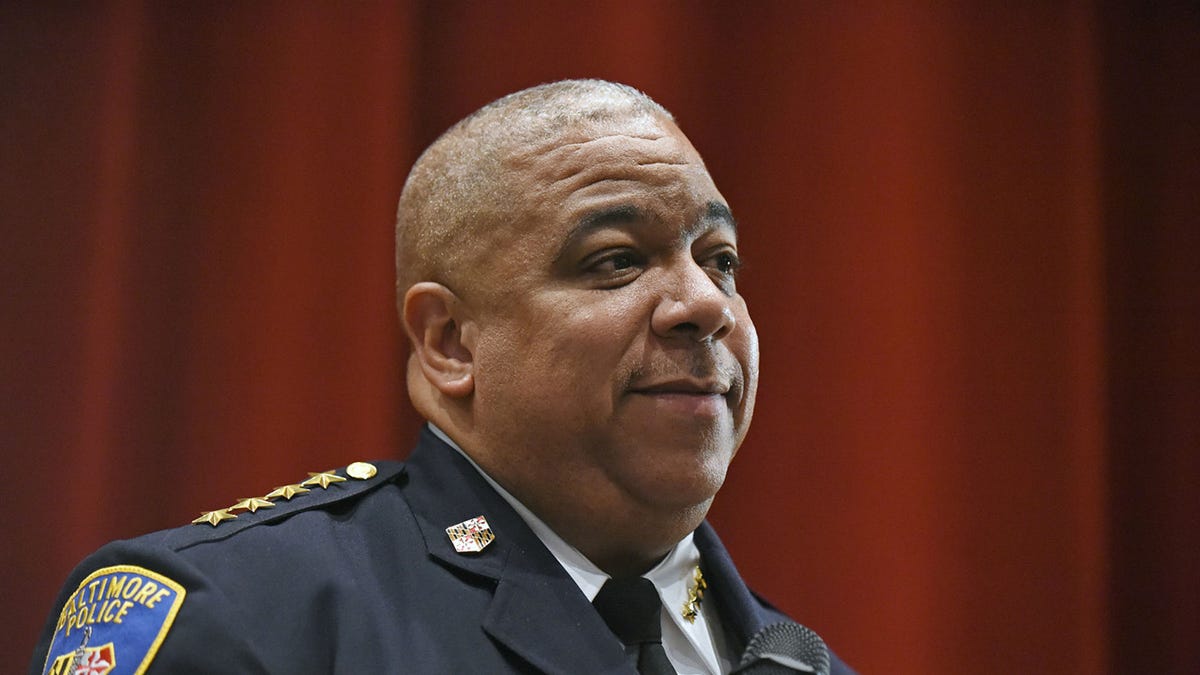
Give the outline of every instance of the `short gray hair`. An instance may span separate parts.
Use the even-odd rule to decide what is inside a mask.
[[[543,84],[510,94],[489,103],[451,127],[423,152],[411,170],[399,199],[396,228],[397,291],[402,295],[414,283],[428,280],[453,286],[460,271],[469,265],[477,247],[471,246],[471,236],[482,228],[491,227],[512,210],[522,196],[512,193],[505,179],[505,161],[515,151],[577,127],[630,117],[664,118],[673,122],[672,114],[644,93],[628,85],[593,79],[579,79]]]

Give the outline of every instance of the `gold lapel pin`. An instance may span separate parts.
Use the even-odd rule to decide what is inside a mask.
[[[690,623],[694,623],[700,611],[700,608],[707,585],[699,566],[696,566],[693,571],[693,578],[692,582],[689,586],[687,600],[683,603],[682,614],[683,618]]]
[[[495,536],[484,516],[481,515],[446,528],[446,532],[456,551],[461,554],[479,553],[494,540]]]

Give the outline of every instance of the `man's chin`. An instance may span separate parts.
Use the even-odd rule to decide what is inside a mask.
[[[723,484],[727,473],[728,461],[714,456],[700,458],[693,456],[679,463],[657,462],[652,469],[639,474],[640,491],[644,500],[662,510],[686,511],[701,506],[705,512]]]

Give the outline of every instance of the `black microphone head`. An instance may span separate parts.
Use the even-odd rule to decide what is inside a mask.
[[[797,623],[789,621],[768,625],[754,635],[743,654],[738,668],[733,671],[739,675],[781,675],[798,672],[828,675],[830,670],[830,656],[824,641],[812,630]]]

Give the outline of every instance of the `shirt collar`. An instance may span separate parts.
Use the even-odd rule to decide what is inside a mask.
[[[493,479],[454,441],[435,425],[430,423],[430,429],[435,435],[453,448],[474,467],[496,492],[507,501],[558,561],[580,588],[591,603],[603,584],[609,577],[585,556],[564,540],[522,503]]]
[[[700,561],[700,553],[694,542],[694,533],[688,533],[654,568],[642,575],[653,583],[661,598],[664,608],[664,646],[677,670],[682,666],[690,672],[726,673],[730,665],[724,654],[719,630],[715,629],[719,621],[711,605],[702,603],[693,623],[683,619],[683,609],[695,580],[693,574]],[[610,577],[574,547],[563,539],[522,503],[494,480],[452,439],[430,421],[429,428],[434,434],[461,455],[520,516],[573,580],[591,603],[603,585]]]

